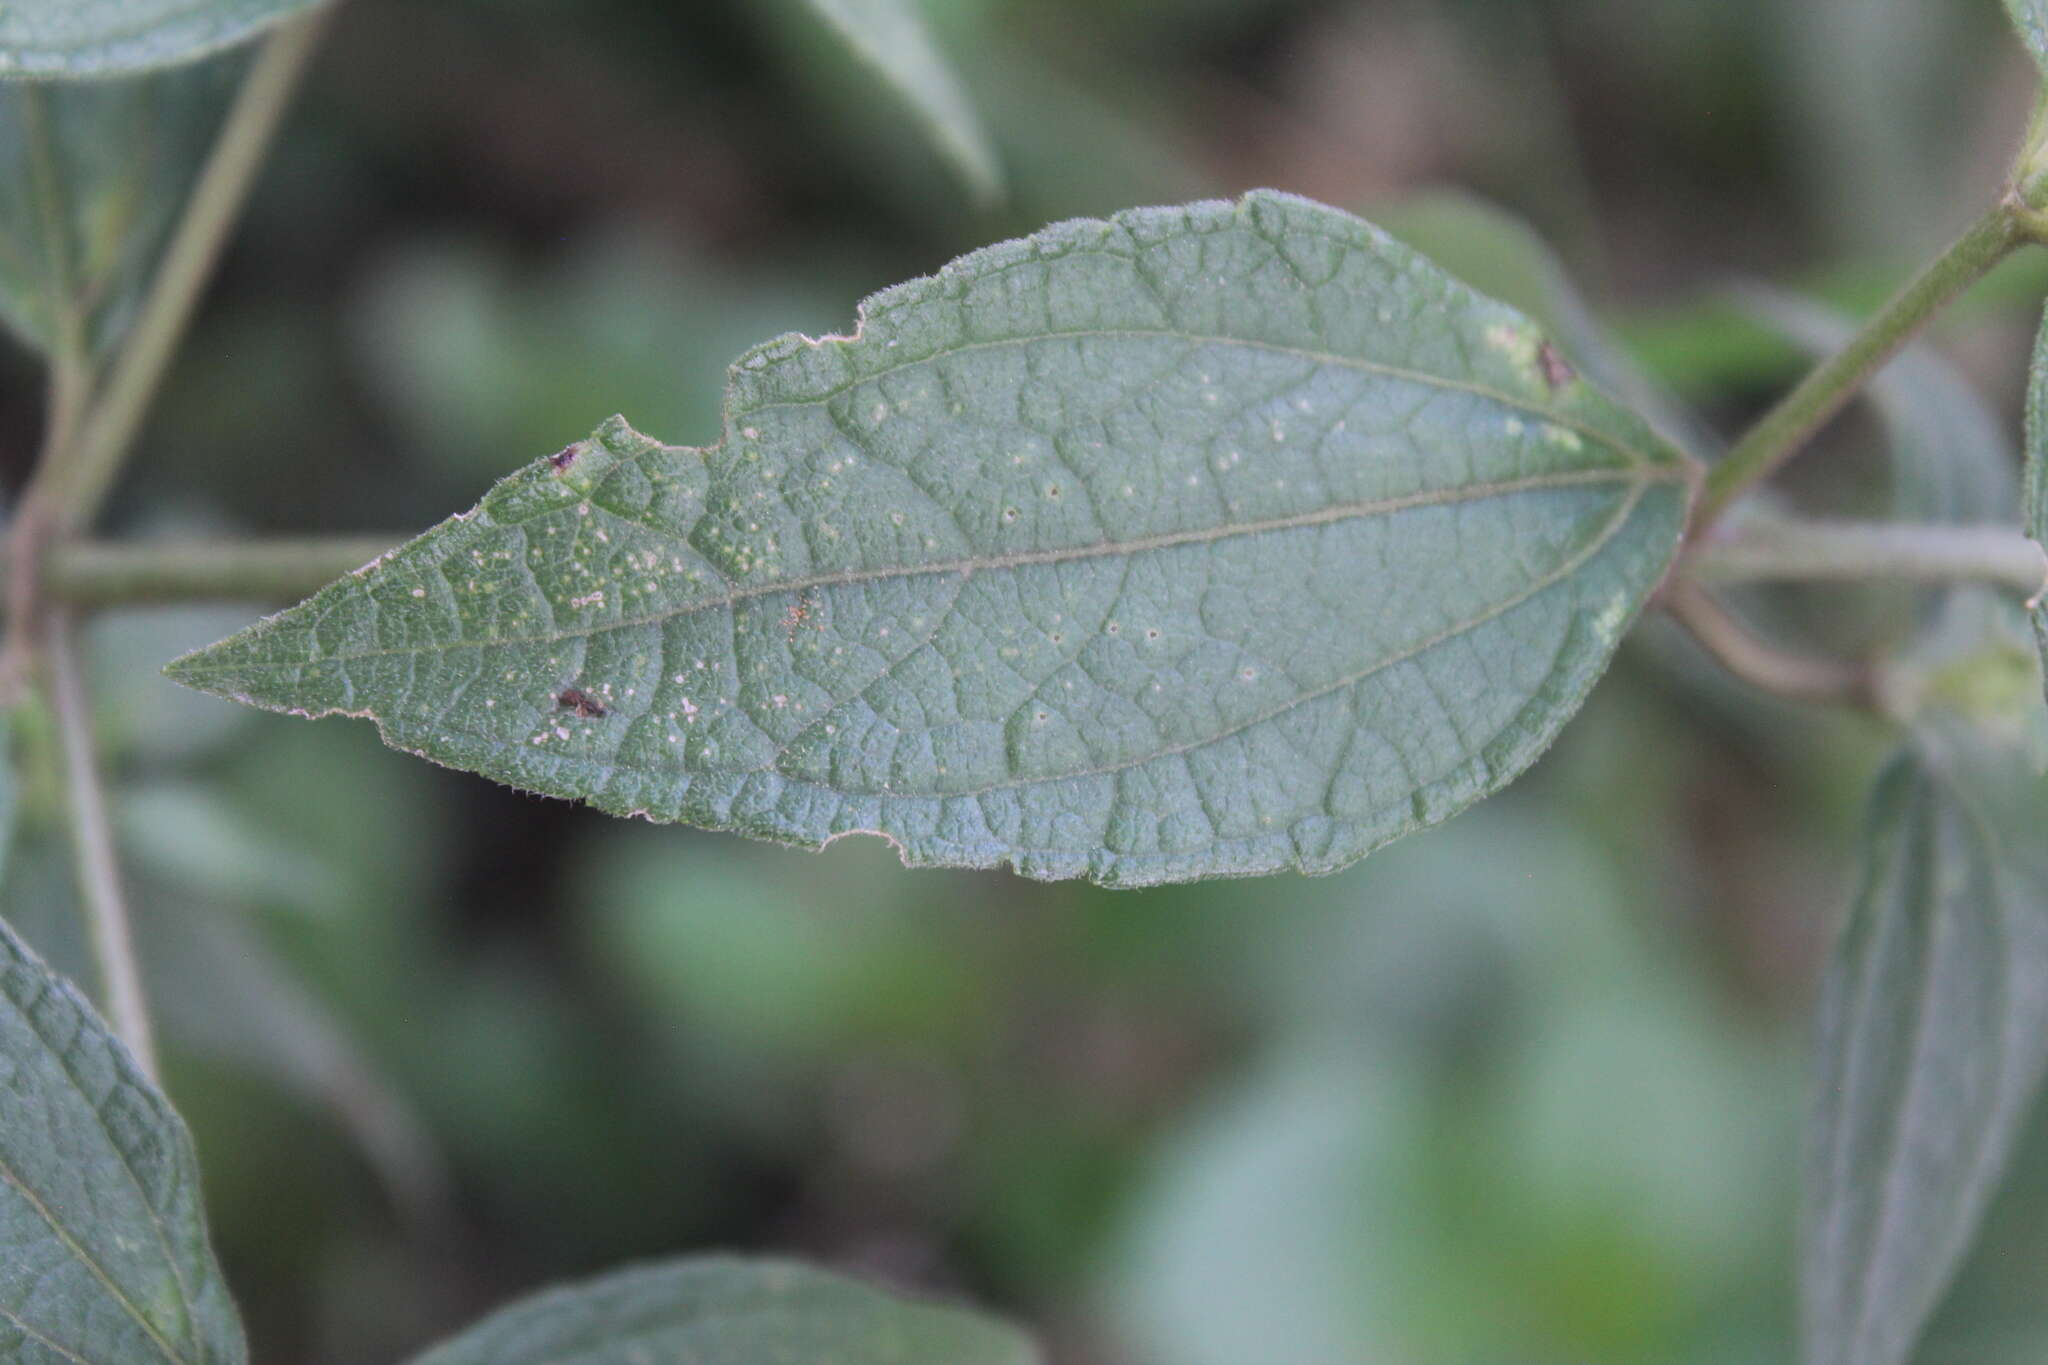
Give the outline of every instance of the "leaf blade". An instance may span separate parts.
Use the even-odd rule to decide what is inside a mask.
[[[2048,547],[2048,317],[2046,313],[2030,363],[2024,437],[2025,448],[2022,481],[2022,510],[2026,534],[2039,545]],[[2044,693],[2048,693],[2048,600],[2048,548],[2043,549],[2044,588],[2026,603],[2043,665]]]
[[[322,0],[20,0],[0,8],[0,80],[15,78],[78,80],[128,75],[193,61],[252,38],[270,26],[318,4]]]
[[[367,715],[398,748],[604,808],[815,846],[849,832],[883,833],[913,865],[1010,866],[1028,876],[1134,883],[1341,866],[1498,788],[1534,759],[1577,705],[1676,549],[1689,464],[1632,415],[1549,365],[1549,345],[1525,318],[1476,295],[1359,220],[1305,200],[1261,195],[1060,225],[870,299],[853,338],[783,338],[744,356],[731,372],[725,441],[702,452],[658,445],[619,422],[497,487],[478,508],[289,612],[171,665],[179,681],[276,710]]]
[[[807,5],[846,46],[894,91],[924,126],[935,148],[980,204],[985,206],[999,201],[1004,188],[1000,160],[966,92],[934,40],[914,0],[804,0]]]
[[[9,1249],[0,1277],[0,1344],[24,1362],[167,1360],[192,1365],[237,1365],[246,1355],[239,1322],[205,1237],[195,1156],[182,1123],[76,991],[48,970],[4,924],[0,926],[0,1202],[0,1239]]]
[[[645,1266],[611,1273],[588,1283],[545,1291],[495,1313],[415,1360],[415,1365],[543,1365],[571,1358],[593,1365],[623,1365],[651,1359],[689,1360],[696,1365],[756,1365],[769,1360],[831,1360],[841,1365],[1035,1365],[1040,1356],[1023,1337],[1006,1327],[960,1310],[899,1300],[852,1280],[789,1262],[710,1257]]]
[[[1989,748],[1952,725],[1932,730],[1880,780],[1867,832],[1865,881],[1823,985],[1802,1239],[1802,1327],[1808,1364],[1904,1365],[1963,1259],[2048,1063],[2048,873],[2024,848],[2041,811],[2039,784],[2015,757]]]

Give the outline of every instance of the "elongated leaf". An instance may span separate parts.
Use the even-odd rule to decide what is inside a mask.
[[[573,1359],[583,1365],[631,1365],[652,1361],[688,1361],[692,1365],[780,1365],[830,1361],[834,1365],[1034,1365],[1039,1355],[1024,1338],[1004,1326],[962,1311],[900,1300],[851,1280],[790,1262],[705,1258],[625,1270],[578,1286],[548,1291],[487,1317],[482,1322],[417,1359],[414,1365],[551,1365]]]
[[[937,46],[913,0],[805,0],[808,5],[895,91],[925,126],[935,146],[977,199],[987,204],[1001,194],[1002,172],[996,153],[958,78]]]
[[[392,745],[519,785],[625,812],[812,845],[855,831],[887,835],[911,864],[1011,866],[1028,875],[1136,883],[1344,865],[1499,788],[1528,766],[1580,702],[1674,552],[1687,495],[1685,458],[1572,374],[1536,328],[1345,213],[1264,192],[1244,199],[1062,224],[870,299],[854,338],[784,338],[746,355],[732,371],[725,441],[705,451],[660,446],[619,422],[500,484],[481,505],[296,608],[171,666],[179,681],[277,710],[372,717]]]
[[[2048,317],[2045,318],[2031,362],[2027,405],[2022,504],[2027,534],[2043,548],[2043,588],[2027,603],[2044,669],[2044,690],[2048,690]]]
[[[102,350],[124,331],[221,119],[244,63],[237,55],[192,67],[125,80],[86,84],[0,83],[0,317],[30,344],[51,350],[74,319],[83,346]]]
[[[73,79],[113,77],[191,61],[246,40],[270,25],[314,6],[321,0],[14,0],[0,7],[0,76]]]
[[[2048,806],[2038,780],[2016,759],[1947,728],[1894,765],[1878,785],[1866,841],[1864,882],[1824,984],[1809,1148],[1803,1267],[1805,1361],[1810,1365],[1903,1365],[1966,1252],[2048,1062],[2048,863],[2034,849]]]
[[[233,1365],[246,1359],[241,1327],[207,1243],[193,1151],[181,1121],[72,987],[49,971],[4,924],[0,924],[0,1359],[30,1365],[174,1361],[190,1365]]]
[[[2008,11],[2024,43],[2038,64],[2048,73],[2048,0],[2006,0]]]

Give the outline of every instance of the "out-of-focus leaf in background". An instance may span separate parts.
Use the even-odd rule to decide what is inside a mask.
[[[1923,735],[1919,751],[1902,758],[1878,784],[1864,856],[1864,881],[1823,987],[1802,1234],[1803,1361],[1904,1365],[1968,1249],[2048,1066],[2048,867],[2035,847],[2044,812],[2040,779],[2018,757],[1985,746],[1960,727],[1944,725]]]
[[[293,14],[313,8],[320,0],[17,0],[0,9],[0,76],[79,80],[107,80],[188,62],[242,41]]]
[[[23,340],[46,351],[61,344],[68,333],[91,352],[117,341],[130,320],[247,60],[236,53],[194,65],[125,79],[78,83],[0,82],[0,273],[0,314]],[[21,12],[44,7],[13,4],[0,14],[0,31]]]
[[[895,1299],[863,1284],[796,1264],[709,1258],[620,1271],[590,1283],[553,1290],[498,1312],[460,1336],[420,1357],[417,1365],[543,1365],[569,1357],[595,1365],[633,1365],[655,1358],[687,1359],[695,1365],[760,1365],[769,1361],[832,1361],[839,1365],[1036,1365],[1038,1354],[1020,1334],[964,1311]]]
[[[994,203],[1002,194],[1002,172],[998,157],[961,81],[944,56],[919,11],[919,0],[804,0],[807,5],[914,112],[941,153],[972,194],[984,206]]]

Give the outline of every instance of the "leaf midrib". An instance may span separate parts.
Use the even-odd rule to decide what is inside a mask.
[[[1017,568],[1154,552],[1189,544],[1214,544],[1238,537],[1265,534],[1538,491],[1612,483],[1634,484],[1636,495],[1653,483],[1683,481],[1681,468],[1639,465],[1623,470],[1604,468],[1535,476],[1392,498],[1332,505],[1283,517],[1169,533],[1125,541],[1101,541],[1078,546],[836,572],[745,586],[648,614],[536,635],[434,642],[417,646],[342,651],[313,658],[281,661],[249,660],[211,664],[203,656],[175,665],[178,675],[192,679],[210,672],[239,674],[262,669],[294,669],[374,658],[449,652],[457,650],[549,645],[625,629],[660,625],[675,618],[734,606],[749,600],[890,579],[1000,572]],[[626,517],[627,524],[647,529]]]

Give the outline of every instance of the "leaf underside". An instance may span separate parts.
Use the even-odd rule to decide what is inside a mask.
[[[371,717],[394,747],[598,808],[814,846],[854,831],[886,835],[907,861],[1130,884],[1342,866],[1499,788],[1527,767],[1574,711],[1675,552],[1687,502],[1688,460],[1578,378],[1526,318],[1469,290],[1366,223],[1308,201],[1262,191],[1246,198],[1059,224],[868,300],[854,338],[782,338],[745,355],[730,373],[724,441],[704,451],[656,444],[615,419],[591,439],[504,480],[478,506],[292,609],[170,667],[179,681],[275,710]]]
[[[1040,1357],[1022,1336],[999,1324],[959,1310],[898,1300],[855,1281],[788,1262],[706,1258],[619,1271],[584,1284],[544,1292],[502,1310],[415,1360],[414,1365],[548,1365],[571,1360],[587,1365],[635,1365],[639,1362],[686,1361],[694,1365],[805,1365],[829,1360],[836,1365],[1034,1365]]]
[[[1802,1282],[1806,1365],[1905,1365],[1968,1247],[2036,1093],[2048,1050],[2048,867],[2028,851],[2044,814],[2039,782],[2017,757],[1990,749],[1956,728],[1923,736],[1922,750],[1900,759],[1878,785],[1866,837],[1863,886],[1823,983],[1814,1110],[1807,1150]]]
[[[0,924],[0,1360],[27,1365],[75,1365],[79,1362],[181,1362],[185,1365],[237,1365],[246,1358],[241,1329],[205,1237],[196,1162],[184,1125],[72,987],[50,972],[4,924]]]
[[[15,0],[0,7],[0,77],[61,78],[107,78],[188,62],[246,40],[286,17],[313,8],[321,0]]]

